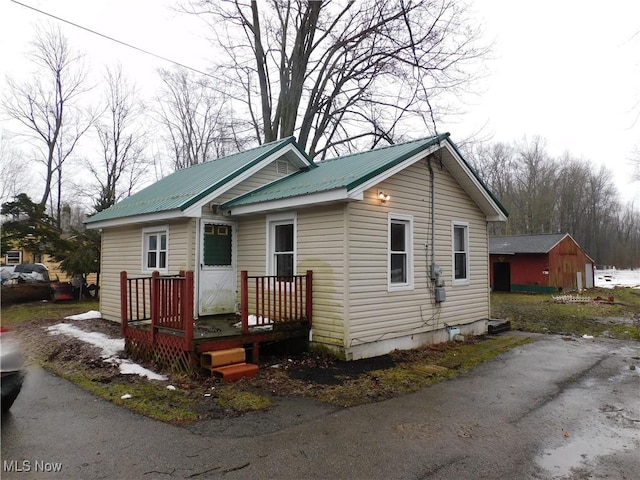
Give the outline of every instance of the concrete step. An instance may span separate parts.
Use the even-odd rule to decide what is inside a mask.
[[[210,369],[214,367],[221,367],[227,365],[242,363],[246,362],[246,355],[245,348],[238,348],[210,351],[201,353],[200,360],[201,365],[203,368]]]
[[[491,319],[488,323],[488,334],[496,334],[502,332],[511,330],[511,322],[507,320],[503,320]]]
[[[235,364],[211,368],[212,374],[218,378],[222,378],[223,382],[228,382],[238,380],[247,377],[254,377],[257,373],[259,368],[258,365],[249,363],[239,363]]]

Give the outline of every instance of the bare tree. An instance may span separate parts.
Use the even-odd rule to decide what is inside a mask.
[[[24,157],[25,153],[17,149],[13,142],[10,141],[4,131],[0,131],[0,205],[12,199],[20,193],[28,190],[30,180],[30,176],[24,174]]]
[[[130,194],[146,171],[148,163],[144,155],[146,134],[142,125],[142,115],[145,107],[139,100],[137,88],[129,82],[123,74],[122,66],[107,70],[104,77],[106,84],[105,93],[106,107],[101,119],[96,122],[95,129],[101,146],[101,162],[87,162],[88,167],[98,187],[97,192],[94,192],[94,206],[97,212],[103,210],[113,205],[123,197]]]
[[[226,53],[226,63],[216,66],[222,83],[231,86],[236,101],[242,102],[253,127],[255,137],[262,143],[296,134],[299,142],[312,156],[347,150],[357,142],[368,138],[370,147],[381,141],[392,143],[406,134],[435,129],[435,120],[444,110],[435,108],[438,95],[468,87],[473,77],[468,73],[470,64],[486,55],[487,48],[477,46],[479,31],[467,20],[465,6],[456,0],[405,0],[385,2],[375,0],[349,1],[294,1],[272,0],[267,2],[194,0],[186,10],[201,17],[211,25],[217,46]]]
[[[557,165],[555,161],[551,159],[546,151],[545,139],[535,136],[530,142],[525,138],[517,145],[517,157],[516,161],[517,171],[514,177],[518,194],[516,198],[516,204],[521,214],[520,219],[522,223],[518,228],[524,233],[553,233],[552,216],[548,213],[553,211]]]
[[[473,154],[473,160],[476,170],[510,213],[506,227],[492,228],[491,234],[509,234],[570,233],[597,263],[607,265],[640,266],[640,215],[633,203],[624,205],[619,200],[611,171],[604,166],[596,169],[590,162],[576,158],[567,153],[558,159],[551,158],[546,151],[542,138],[535,137],[530,141],[521,141],[510,145],[496,144],[477,148]]]
[[[588,233],[591,229],[586,224],[588,196],[587,189],[592,174],[591,165],[583,160],[577,159],[566,153],[559,161],[560,167],[557,172],[556,189],[553,196],[555,205],[553,210],[554,222],[558,231],[563,232],[570,232],[575,236],[582,239],[586,238]]]
[[[21,123],[27,136],[34,140],[33,144],[38,148],[40,160],[45,166],[45,177],[44,190],[40,203],[45,206],[50,199],[52,188],[57,181],[58,195],[56,211],[59,219],[61,203],[62,167],[73,151],[80,139],[88,129],[92,121],[91,117],[87,118],[78,106],[79,97],[87,91],[86,84],[87,78],[81,55],[73,51],[59,27],[50,26],[38,30],[33,43],[33,51],[30,56],[37,70],[31,81],[19,81],[11,77],[7,79],[8,89],[3,98],[2,106],[9,117]]]
[[[237,127],[226,104],[225,94],[214,88],[212,79],[206,76],[196,77],[184,69],[159,70],[164,85],[158,98],[160,122],[166,133],[166,142],[173,155],[175,171],[239,150],[242,142],[234,129]]]
[[[500,200],[504,204],[512,205],[514,201],[515,188],[516,156],[515,148],[511,145],[504,143],[487,144],[479,143],[472,146],[475,148],[468,148],[468,157],[471,158],[475,169],[479,175],[490,187],[492,191]],[[490,233],[493,235],[510,234],[514,222],[510,221],[505,224],[499,223],[490,223]],[[510,217],[513,220],[513,211]]]

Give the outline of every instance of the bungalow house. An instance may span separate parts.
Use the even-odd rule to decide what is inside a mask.
[[[470,167],[451,140],[445,134],[314,163],[291,137],[176,172],[87,220],[87,227],[102,231],[101,310],[104,318],[122,322],[133,294],[121,282],[132,277],[150,276],[155,270],[163,276],[177,275],[182,271],[193,271],[192,309],[196,327],[207,319],[248,311],[271,303],[270,295],[293,293],[306,287],[292,280],[295,275],[306,274],[307,318],[313,320],[306,337],[312,344],[325,347],[347,360],[369,357],[449,339],[451,330],[465,334],[486,334],[489,312],[488,222],[505,221],[508,214]],[[263,310],[254,317],[258,323],[268,323],[273,314]],[[196,350],[217,347],[212,343]],[[245,278],[256,279],[248,287]],[[252,328],[245,323],[245,334]]]
[[[594,261],[568,233],[553,234],[500,236],[490,238],[490,271],[491,285],[494,291],[550,292],[580,290],[594,287]]]

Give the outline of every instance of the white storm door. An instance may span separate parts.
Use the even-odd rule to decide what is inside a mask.
[[[236,249],[237,245],[236,226],[234,222],[215,220],[202,220],[200,232],[199,267],[198,289],[199,293],[198,306],[199,315],[208,315],[234,313],[236,309],[236,291],[237,287],[236,274]]]

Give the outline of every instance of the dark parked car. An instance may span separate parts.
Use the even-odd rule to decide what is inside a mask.
[[[0,327],[0,366],[1,398],[1,408],[2,412],[8,411],[11,407],[20,392],[24,377],[24,359],[21,351],[17,344],[13,339],[13,335],[6,327]]]

